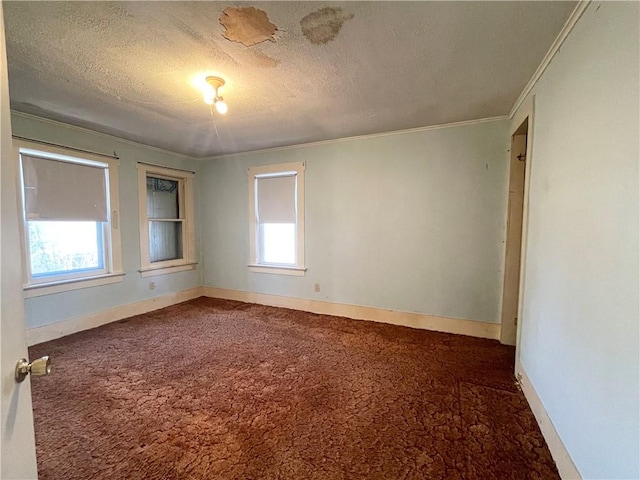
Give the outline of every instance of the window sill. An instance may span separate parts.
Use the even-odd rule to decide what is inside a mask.
[[[59,293],[74,290],[99,286],[121,282],[125,274],[122,272],[117,272],[98,276],[70,279],[37,284],[28,285],[23,287],[23,294],[24,298],[29,298]]]
[[[249,264],[249,271],[253,273],[276,274],[283,275],[300,276],[304,276],[306,271],[306,267],[283,266],[263,265]]]
[[[141,278],[144,278],[179,272],[182,271],[192,270],[196,268],[197,263],[187,263],[189,264],[184,264],[172,266],[158,267],[146,267],[139,270]]]

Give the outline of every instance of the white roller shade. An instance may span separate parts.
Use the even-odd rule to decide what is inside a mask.
[[[61,161],[21,154],[24,185],[25,211],[27,220],[90,221],[96,221],[100,222],[108,220],[106,175],[103,167]]]
[[[274,224],[279,223],[296,224],[296,175],[272,177],[257,177],[257,198],[258,220],[260,224]]]

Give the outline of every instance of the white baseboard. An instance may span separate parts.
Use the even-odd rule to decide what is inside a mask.
[[[298,298],[288,297],[212,287],[203,287],[203,295],[210,297],[295,309],[315,313],[373,321],[449,333],[460,334],[483,338],[499,339],[500,333],[500,324],[454,318],[436,316],[369,307]]]
[[[515,372],[524,394],[535,417],[558,469],[561,478],[565,480],[581,480],[582,477],[563,443],[534,387],[524,369],[519,359],[516,359]]]
[[[501,325],[492,323],[422,314],[315,300],[287,297],[211,287],[198,287],[192,289],[160,296],[134,303],[119,306],[103,311],[41,326],[27,329],[27,341],[29,346],[48,341],[133,316],[145,313],[203,296],[241,301],[251,303],[288,308],[316,313],[392,324],[442,332],[467,335],[482,338],[499,339]]]
[[[145,313],[203,296],[202,286],[160,296],[138,302],[115,307],[99,312],[41,326],[27,329],[27,342],[29,346],[48,341],[133,316]]]

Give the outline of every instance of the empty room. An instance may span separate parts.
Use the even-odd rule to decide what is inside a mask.
[[[3,480],[524,479],[640,479],[640,3],[633,1],[389,1],[338,2],[2,1],[1,16],[0,366],[1,370],[0,476]]]

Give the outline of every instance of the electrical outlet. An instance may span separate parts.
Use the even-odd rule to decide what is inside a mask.
[[[149,282],[149,289],[151,290],[155,290],[156,288],[156,283],[154,282]]]
[[[315,283],[314,286],[314,291],[316,292],[320,292],[320,285],[319,283]]]

